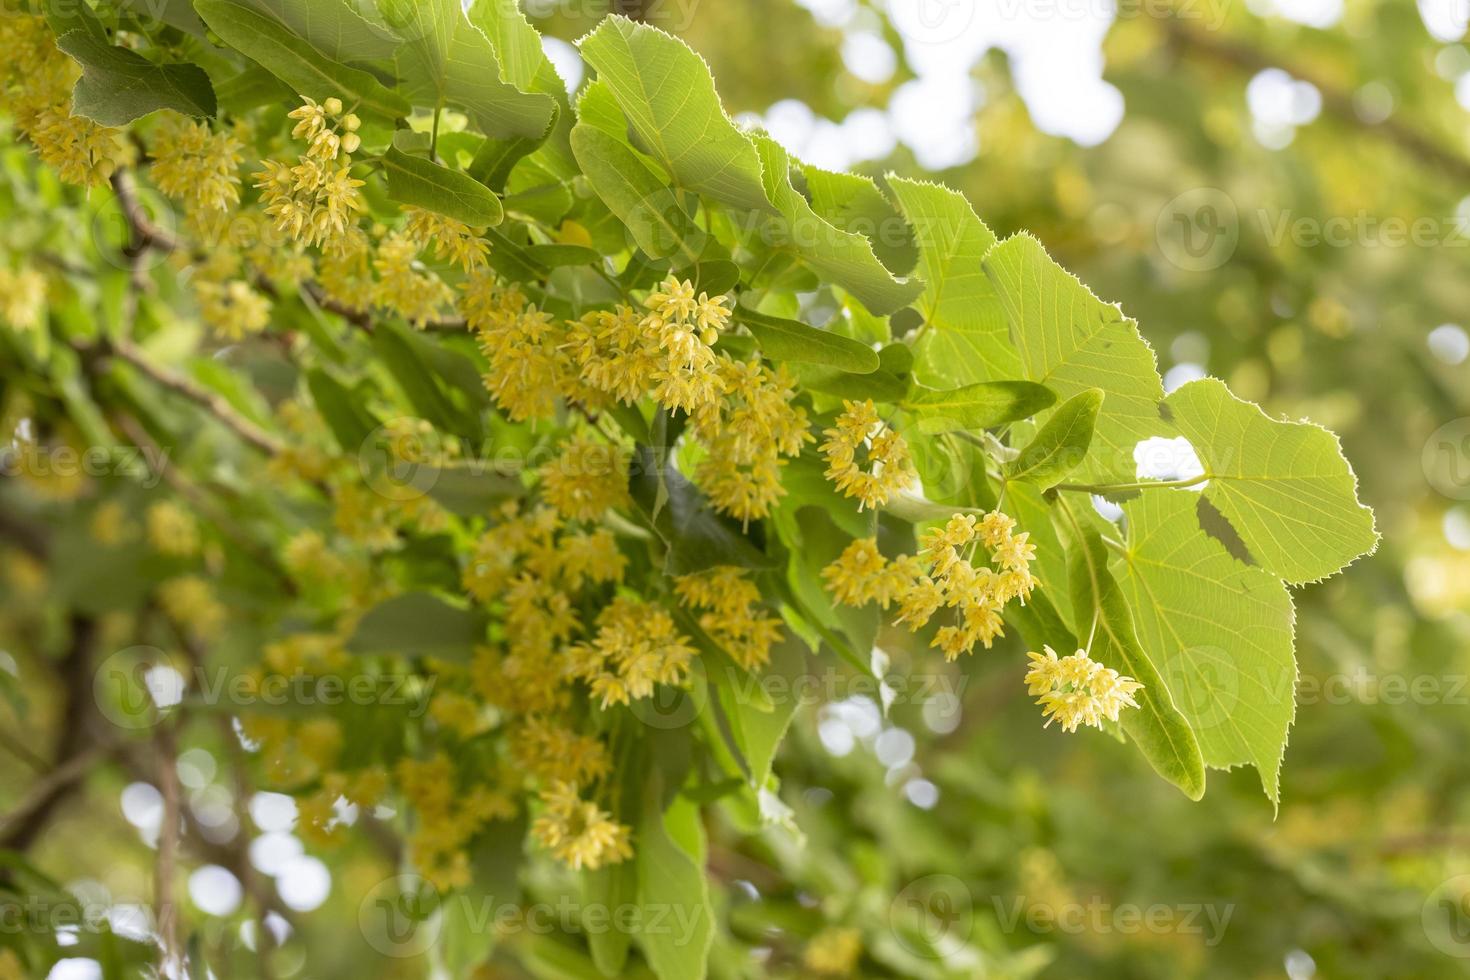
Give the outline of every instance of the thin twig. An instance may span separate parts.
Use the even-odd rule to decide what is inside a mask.
[[[183,374],[153,362],[137,346],[126,340],[104,340],[77,348],[83,352],[115,357],[129,364],[161,387],[173,392],[203,408],[219,422],[248,444],[268,455],[277,455],[286,451],[286,444],[239,414],[224,397]]]

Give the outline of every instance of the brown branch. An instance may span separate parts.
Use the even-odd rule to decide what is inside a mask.
[[[183,374],[153,362],[135,345],[125,340],[102,340],[88,345],[77,344],[78,349],[85,354],[114,357],[127,363],[158,385],[198,405],[249,445],[268,455],[277,455],[286,451],[286,444],[239,414],[224,397]]]
[[[0,823],[0,849],[26,851],[44,830],[66,799],[73,794],[93,765],[111,753],[115,747],[97,738],[97,710],[93,695],[93,655],[98,637],[96,622],[88,617],[73,612],[69,621],[71,632],[70,646],[58,665],[58,675],[62,688],[58,716],[62,720],[52,755],[54,761],[49,772],[33,784],[23,801]]]
[[[1253,75],[1261,70],[1276,68],[1313,85],[1321,94],[1323,111],[1340,122],[1378,136],[1395,145],[1412,158],[1427,162],[1448,175],[1462,181],[1470,181],[1470,159],[1394,115],[1376,123],[1366,121],[1358,115],[1351,94],[1283,60],[1272,57],[1253,46],[1192,25],[1177,12],[1170,9],[1167,13],[1155,12],[1155,16],[1170,40],[1176,47]]]

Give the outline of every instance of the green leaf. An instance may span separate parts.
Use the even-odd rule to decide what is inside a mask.
[[[1076,473],[1088,482],[1132,482],[1135,476],[1133,449],[1139,441],[1153,435],[1172,434],[1158,412],[1163,393],[1152,350],[1117,307],[1097,299],[1082,283],[1052,260],[1035,238],[1020,234],[993,248],[983,265],[1006,309],[1015,346],[1020,352],[1023,376],[1049,387],[1064,400],[1094,387],[1107,395],[1095,425],[1093,447]]]
[[[254,9],[245,0],[196,0],[195,7],[211,29],[226,43],[253,59],[297,92],[308,94],[319,101],[330,96],[338,97],[362,117],[387,124],[408,115],[411,107],[403,97],[386,87],[370,73],[344,65],[326,56],[272,17]]]
[[[633,149],[601,129],[584,122],[572,128],[571,145],[578,162],[596,194],[625,225],[633,239],[644,252],[655,258],[675,257],[682,263],[697,262],[702,249],[703,234],[661,177],[653,173]]]
[[[601,254],[595,250],[584,246],[555,243],[531,245],[525,249],[525,253],[532,261],[545,268],[552,269],[566,266],[593,265],[601,262]]]
[[[465,438],[473,444],[479,444],[484,433],[479,418],[455,405],[419,354],[418,337],[409,335],[402,327],[384,323],[373,332],[372,343],[381,363],[393,377],[416,413],[442,431]]]
[[[775,361],[787,361],[817,364],[829,368],[859,374],[868,374],[877,370],[880,363],[877,352],[858,341],[793,320],[760,313],[744,305],[736,305],[734,318],[747,328],[760,346],[763,354]]]
[[[664,571],[671,575],[682,575],[723,565],[757,568],[772,568],[777,563],[761,550],[730,521],[720,516],[709,507],[702,493],[673,466],[672,461],[660,463],[648,446],[640,445],[633,461],[630,488],[634,500],[668,548]]]
[[[363,61],[392,58],[402,41],[385,25],[371,22],[363,16],[352,0],[246,0],[247,5],[271,17],[331,59],[341,62]],[[154,0],[138,0],[139,3],[150,3]]]
[[[761,163],[749,138],[740,132],[722,109],[709,69],[701,57],[678,38],[621,16],[605,18],[596,29],[578,42],[579,50],[626,115],[640,149],[652,156],[680,187],[738,208],[768,212],[772,209],[761,180]]]
[[[1293,655],[1294,612],[1288,590],[1278,578],[1260,569],[1244,566],[1201,530],[1196,513],[1197,495],[1180,492],[1150,491],[1123,505],[1129,534],[1118,581],[1133,611],[1138,639],[1163,676],[1176,703],[1197,736],[1205,764],[1222,769],[1249,763],[1258,769],[1267,796],[1277,802],[1279,769],[1293,717],[1296,666]]]
[[[636,838],[638,897],[646,927],[635,936],[640,948],[660,980],[702,980],[706,976],[708,952],[713,939],[713,920],[708,881],[704,873],[706,842],[697,805],[678,795],[665,811],[659,802],[661,778],[651,780]],[[661,923],[661,928],[651,928],[653,922]]]
[[[365,612],[346,648],[355,653],[383,653],[436,657],[457,662],[469,662],[476,646],[485,642],[487,619],[482,612],[453,605],[428,592],[408,592],[385,600]]]
[[[931,434],[951,431],[985,429],[1032,416],[1054,404],[1056,395],[1043,385],[1022,381],[978,382],[958,388],[943,390],[920,388],[912,390],[902,406],[917,415],[919,430]]]
[[[1311,423],[1272,420],[1255,404],[1239,400],[1218,379],[1203,379],[1182,386],[1170,394],[1164,405],[1179,433],[1189,440],[1205,469],[1205,498],[1228,519],[1258,564],[1295,585],[1329,577],[1359,557],[1376,550],[1378,541],[1373,512],[1357,499],[1357,480],[1333,433]]]
[[[573,177],[578,170],[569,145],[569,135],[573,120],[565,83],[544,51],[540,35],[527,19],[518,0],[477,0],[468,7],[468,18],[490,39],[500,66],[502,79],[521,91],[548,95],[555,103],[554,118],[545,139],[492,140],[487,143],[500,143],[499,155],[503,161],[512,162],[542,147],[542,159],[560,177]]]
[[[877,258],[870,242],[862,235],[843,230],[822,218],[791,183],[791,160],[778,143],[763,134],[755,134],[753,139],[761,160],[766,193],[781,217],[771,219],[761,235],[798,254],[806,265],[824,280],[846,289],[873,314],[884,315],[907,306],[925,287],[919,279],[897,280]]]
[[[83,72],[73,91],[73,109],[77,114],[110,126],[120,126],[159,109],[172,109],[186,115],[201,117],[213,116],[216,110],[216,98],[208,75],[198,66],[184,63],[156,64],[133,51],[113,45],[80,27],[57,38],[57,47],[80,64]]]
[[[345,454],[357,454],[380,425],[367,409],[363,407],[356,395],[334,376],[323,369],[313,368],[306,373],[307,385],[315,405]]]
[[[772,648],[771,661],[757,675],[747,674],[734,685],[719,683],[717,692],[734,741],[748,768],[750,785],[757,790],[764,787],[770,776],[775,755],[798,706],[801,680],[806,670],[806,646],[788,630],[783,640]],[[742,681],[760,689],[767,710],[760,710],[751,690],[741,690],[738,686]],[[772,686],[779,688],[779,696],[772,696]]]
[[[862,235],[869,240],[876,256],[894,275],[907,275],[914,271],[919,259],[919,251],[911,227],[869,177],[855,174],[830,172],[805,164],[800,172],[805,182],[805,189],[814,211],[832,224],[846,231]]]
[[[477,228],[498,225],[503,219],[502,205],[494,192],[467,174],[442,166],[423,157],[410,156],[391,146],[380,160],[387,178],[388,197],[399,203],[416,206],[454,219]]]
[[[1105,394],[1099,389],[1089,389],[1071,397],[1054,412],[1016,459],[1007,463],[1004,470],[1005,479],[1031,483],[1041,490],[1049,489],[1064,478],[1078,466],[1086,456],[1092,440],[1097,416]]]
[[[1134,697],[1139,707],[1123,709],[1120,724],[1158,773],[1180,788],[1190,799],[1201,799],[1205,790],[1203,760],[1195,734],[1176,705],[1155,666],[1139,644],[1126,598],[1108,568],[1107,550],[1096,528],[1079,524],[1069,513],[1073,533],[1068,548],[1069,575],[1078,639],[1087,636],[1095,616],[1096,625],[1091,646],[1091,658],[1144,684]]]
[[[468,19],[459,0],[383,0],[385,17],[405,38],[395,58],[404,92],[410,99],[429,108],[456,107],[470,115],[482,133],[491,138],[520,138],[541,141],[549,130],[557,108],[554,99],[545,93],[525,93],[503,79],[495,49],[486,35]]]
[[[996,244],[996,237],[976,215],[964,195],[940,185],[890,176],[888,183],[919,245],[919,273],[926,283],[916,305],[924,320],[917,351],[922,374],[935,383],[954,385],[1020,376],[1020,357],[1010,342],[1005,309],[981,262]]]

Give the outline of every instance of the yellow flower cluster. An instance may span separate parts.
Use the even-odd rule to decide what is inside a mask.
[[[602,778],[611,770],[611,762],[605,744],[594,736],[578,734],[544,717],[531,716],[513,728],[511,735],[512,757],[524,772],[541,781],[562,781],[583,784]]]
[[[1043,708],[1047,726],[1058,720],[1064,732],[1074,732],[1080,724],[1100,728],[1104,719],[1116,722],[1121,711],[1127,707],[1138,707],[1133,695],[1144,687],[1140,682],[1091,660],[1087,652],[1079,649],[1075,654],[1061,658],[1048,646],[1044,646],[1044,654],[1028,653],[1031,667],[1025,678],[1029,692]]]
[[[575,784],[557,781],[539,794],[544,807],[533,824],[533,834],[541,845],[551,851],[556,858],[575,870],[596,870],[604,865],[620,863],[632,856],[630,828],[615,821],[595,803],[581,799]]]
[[[539,473],[542,498],[566,520],[579,521],[596,521],[610,509],[629,505],[631,501],[628,488],[629,464],[627,454],[617,447],[583,434],[577,434],[563,444],[560,455],[541,467]]]
[[[490,366],[483,380],[493,398],[512,420],[547,419],[555,415],[557,398],[571,373],[569,356],[560,349],[563,333],[549,314],[528,303],[517,286],[500,288],[490,274],[478,274],[467,281],[460,305],[469,327],[476,332],[481,350]]]
[[[849,927],[828,927],[812,938],[803,952],[803,965],[807,971],[815,975],[844,977],[850,975],[856,967],[862,952],[861,934],[857,929]]]
[[[149,173],[158,189],[169,196],[183,200],[192,211],[227,211],[239,202],[241,183],[236,171],[242,159],[242,143],[230,132],[212,132],[208,125],[170,113],[153,132],[150,148],[153,158]]]
[[[568,676],[588,682],[593,697],[600,698],[603,708],[652,696],[657,684],[676,686],[686,681],[695,652],[686,637],[679,633],[671,616],[655,605],[621,595],[604,607],[597,617],[597,633],[591,641],[571,645],[565,650]]]
[[[502,510],[500,522],[485,532],[461,575],[466,590],[479,601],[501,604],[506,628],[505,650],[487,646],[477,654],[472,669],[473,688],[485,701],[519,714],[549,714],[562,710],[569,702],[568,679],[559,663],[556,650],[580,628],[572,604],[574,594],[585,587],[620,581],[627,564],[612,535],[604,529],[591,532],[567,531],[555,511],[545,506],[522,515],[514,502]]]
[[[378,243],[372,258],[372,267],[378,277],[370,294],[373,305],[397,312],[416,326],[421,326],[439,314],[440,308],[453,302],[454,293],[440,278],[416,263],[421,243],[406,232],[387,232]]]
[[[197,576],[184,576],[167,580],[158,587],[157,594],[159,605],[168,616],[195,637],[202,639],[215,639],[227,616],[226,608],[216,599],[214,591],[209,582]]]
[[[823,571],[823,576],[836,601],[850,606],[876,602],[885,608],[897,601],[899,608],[898,622],[917,632],[942,608],[954,608],[957,623],[939,628],[931,644],[953,660],[979,643],[988,649],[1004,630],[1000,612],[1013,598],[1024,602],[1038,583],[1028,570],[1035,553],[1026,533],[1014,534],[1015,520],[997,510],[984,516],[978,523],[973,515],[956,514],[944,526],[931,529],[923,536],[920,556],[904,556],[889,562],[879,551],[874,538],[856,539]],[[976,566],[971,560],[983,546],[989,560]]]
[[[47,289],[47,282],[44,275],[31,267],[24,265],[14,270],[0,266],[0,322],[19,330],[32,330],[40,326],[44,312]]]
[[[826,440],[820,448],[829,465],[825,475],[847,496],[860,500],[860,508],[882,506],[894,492],[914,482],[915,475],[907,443],[901,435],[880,420],[872,400],[854,402],[844,400],[844,411],[836,420],[835,427],[825,430]]]
[[[701,611],[699,626],[738,663],[747,670],[757,670],[769,662],[770,648],[782,638],[781,619],[765,615],[758,587],[749,580],[746,570],[732,566],[720,566],[705,571],[679,577],[675,584],[675,590],[684,606]]]
[[[237,341],[247,336],[260,333],[269,325],[272,306],[270,301],[244,280],[234,279],[220,282],[201,274],[192,283],[194,295],[199,307],[200,318],[216,333],[229,341]]]
[[[56,48],[54,37],[44,17],[16,11],[11,4],[0,11],[0,50],[5,50],[5,64],[0,70],[0,105],[14,117],[18,132],[32,142],[43,162],[57,171],[63,181],[84,186],[105,185],[117,168],[129,160],[129,148],[121,131],[71,113],[71,91],[81,72],[75,62]]]
[[[742,362],[721,354],[714,371],[723,388],[722,395],[699,407],[693,415],[692,430],[708,452],[696,465],[695,480],[718,509],[745,522],[768,516],[772,505],[785,493],[779,477],[786,457],[798,456],[804,443],[811,441],[805,409],[793,406],[794,382],[783,366],[771,371],[757,359]]]
[[[466,844],[488,821],[513,818],[518,809],[509,793],[495,785],[482,781],[462,790],[454,764],[443,752],[424,760],[402,759],[395,769],[397,783],[416,813],[417,825],[409,841],[411,857],[418,871],[440,891],[468,886],[472,878]]]
[[[403,233],[421,248],[433,244],[435,257],[457,263],[465,273],[472,273],[484,265],[489,247],[480,232],[455,219],[416,207],[407,207],[405,211],[407,218]]]
[[[196,554],[200,547],[200,533],[198,525],[192,514],[172,501],[161,501],[150,506],[146,514],[146,526],[149,543],[153,549],[164,554],[180,556],[190,556]]]
[[[261,190],[266,212],[274,218],[277,229],[306,244],[334,248],[349,238],[358,213],[366,208],[359,189],[365,182],[351,177],[351,155],[361,143],[356,131],[361,123],[355,114],[343,114],[342,102],[334,96],[319,104],[306,97],[302,106],[288,114],[297,121],[291,136],[308,141],[308,149],[293,166],[272,160],[263,161],[263,170],[254,174],[256,187]]]

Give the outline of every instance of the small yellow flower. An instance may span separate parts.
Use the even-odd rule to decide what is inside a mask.
[[[827,439],[820,448],[828,463],[826,474],[846,496],[858,498],[861,508],[882,506],[894,492],[913,483],[915,475],[907,444],[903,437],[880,420],[871,399],[860,403],[844,401],[844,412],[839,415],[833,427],[824,431]]]
[[[180,556],[190,556],[196,554],[200,547],[200,530],[192,514],[170,501],[162,501],[151,505],[146,514],[147,535],[151,547],[164,554]]]
[[[1143,688],[1142,683],[1090,659],[1087,651],[1079,649],[1075,654],[1061,658],[1048,646],[1044,646],[1044,654],[1027,653],[1032,666],[1025,678],[1029,693],[1042,707],[1047,726],[1058,720],[1064,732],[1074,732],[1081,724],[1101,728],[1103,719],[1116,722],[1122,709],[1138,706],[1133,695]]]
[[[620,863],[632,856],[630,828],[612,820],[610,815],[595,804],[580,798],[575,783],[556,782],[540,793],[544,808],[533,824],[533,836],[559,860],[574,870],[596,870],[604,865]]]

